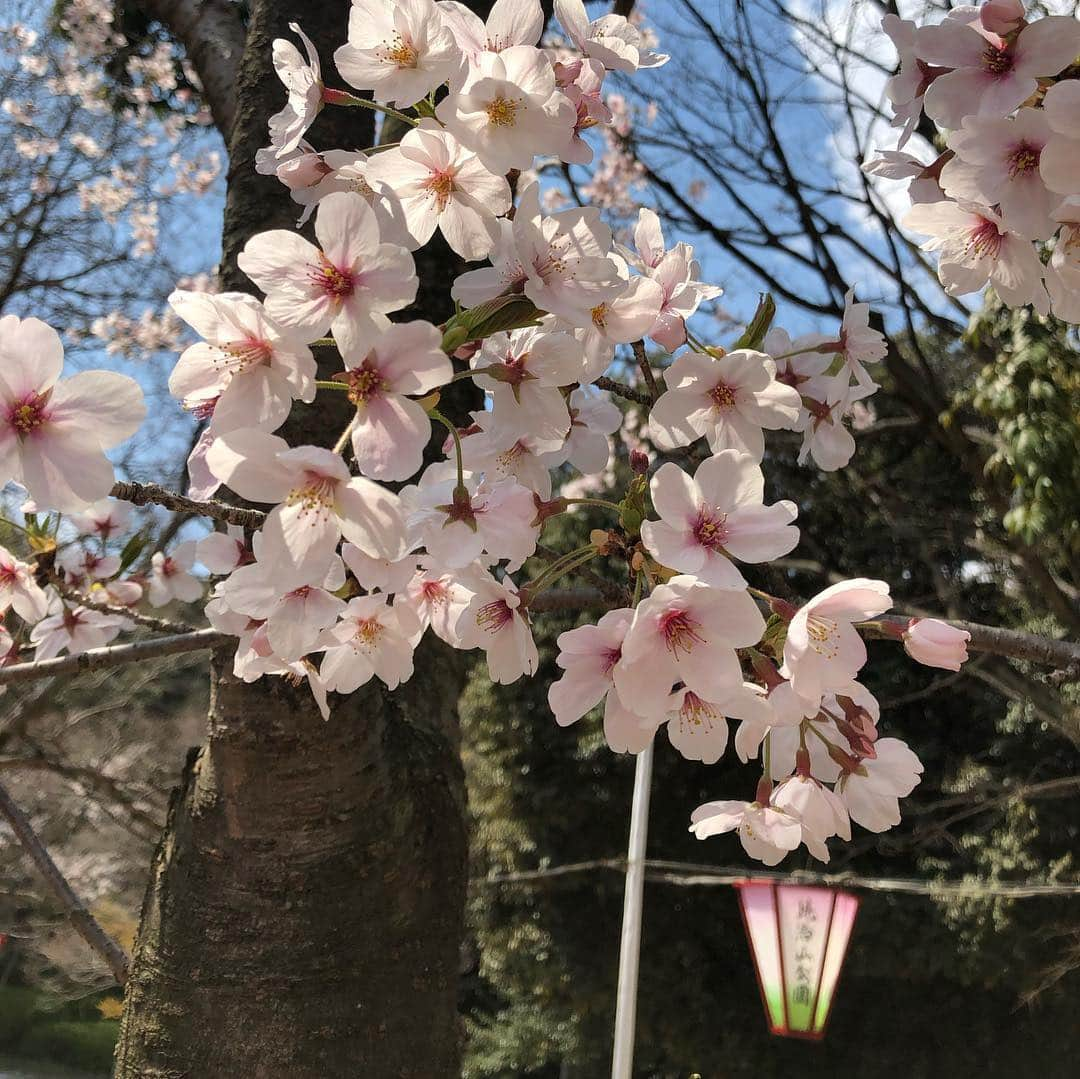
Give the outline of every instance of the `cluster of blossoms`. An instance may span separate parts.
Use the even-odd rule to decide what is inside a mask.
[[[550,704],[558,724],[574,723],[603,701],[605,738],[615,752],[642,752],[663,725],[675,750],[691,760],[718,761],[736,719],[735,752],[763,764],[754,800],[709,802],[692,815],[698,837],[737,830],[748,853],[773,865],[801,843],[824,861],[830,836],[849,837],[851,820],[875,832],[893,826],[923,767],[902,741],[878,735],[878,703],[856,679],[868,658],[857,624],[897,638],[919,663],[959,670],[968,634],[935,620],[877,621],[892,604],[885,582],[861,579],[836,584],[799,607],[749,587],[746,568],[785,556],[799,541],[794,503],[764,501],[765,430],[801,431],[804,456],[831,470],[848,462],[856,446],[842,419],[877,388],[867,367],[884,358],[885,342],[851,295],[836,334],[794,339],[772,326],[770,300],[731,350],[701,344],[686,323],[718,289],[705,283],[688,244],[667,248],[656,213],[642,209],[631,249],[617,246],[595,206],[545,213],[536,182],[514,192],[507,174],[530,168],[537,152],[588,161],[587,129],[611,118],[600,92],[607,75],[662,63],[633,24],[613,14],[589,23],[581,0],[557,0],[555,10],[577,56],[554,59],[537,45],[544,22],[538,0],[498,0],[486,25],[455,2],[354,0],[348,41],[334,56],[341,76],[410,128],[397,145],[368,153],[314,150],[303,137],[325,105],[356,107],[364,101],[324,85],[315,47],[275,41],[274,58],[289,95],[260,160],[314,217],[314,243],[287,229],[250,238],[237,262],[265,297],[178,289],[170,306],[201,338],[180,355],[169,389],[206,427],[189,463],[192,495],[205,500],[221,485],[267,509],[259,529],[233,527],[154,555],[148,572],[124,574],[134,559],[108,545],[124,529],[124,506],[101,499],[113,477],[103,451],[132,433],[142,416],[136,386],[121,376],[93,372],[58,382],[63,357],[55,333],[33,319],[0,321],[0,479],[22,483],[35,509],[81,514],[41,589],[41,569],[2,553],[0,588],[41,657],[86,649],[117,635],[144,596],[154,606],[201,597],[200,563],[214,581],[205,612],[213,627],[238,638],[233,672],[247,682],[272,675],[306,681],[327,718],[333,701],[376,678],[391,690],[413,675],[415,651],[427,629],[454,648],[483,650],[492,680],[506,684],[538,670],[532,624],[552,584],[603,559],[621,571],[620,599],[595,623],[562,634]],[[491,261],[458,276],[450,290],[458,309],[444,324],[390,320],[415,300],[418,284],[412,253],[438,230],[463,259]],[[582,502],[612,515],[611,526],[522,580],[546,522]],[[612,434],[625,423],[649,453],[635,452],[621,501],[568,497],[558,480],[609,472]],[[295,405],[320,395],[345,406],[349,420],[333,447],[291,444],[278,434]],[[470,381],[477,410],[451,420],[441,410],[449,384]],[[635,389],[611,381],[629,345],[643,374]],[[343,371],[319,379],[316,354],[335,346]],[[645,341],[675,358],[654,372]],[[649,412],[625,418],[611,391]],[[447,436],[432,458],[433,424]],[[9,657],[26,646],[10,636]]]
[[[940,24],[921,26],[890,13],[881,24],[900,54],[900,67],[886,89],[902,134],[898,145],[864,166],[869,172],[895,179],[909,178],[913,206],[902,222],[912,231],[929,237],[923,249],[939,253],[938,275],[949,294],[974,293],[990,283],[1006,305],[1031,305],[1043,316],[1051,311],[1066,322],[1080,322],[1080,22],[1072,16],[1050,16],[1028,22],[1022,0],[991,0],[980,7],[956,6]],[[902,149],[925,116],[941,131],[945,149],[929,163]]]

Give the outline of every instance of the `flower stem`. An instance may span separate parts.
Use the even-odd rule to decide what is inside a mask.
[[[323,87],[323,101],[328,104],[349,107],[360,107],[370,109],[395,118],[413,127],[417,126],[418,120],[394,109],[367,99],[354,96],[345,91]]]
[[[569,505],[588,505],[606,508],[617,513],[622,513],[620,506],[607,500],[586,497],[582,498],[565,498],[564,501]]]
[[[436,409],[432,409],[429,414],[446,428],[453,438],[455,448],[457,472],[457,485],[458,489],[464,489],[462,448],[460,435],[455,425]]]
[[[357,411],[339,437],[334,446],[332,452],[335,454],[341,454],[345,449],[358,422],[359,414]]]
[[[585,564],[598,554],[596,548],[590,543],[569,552],[544,569],[537,578],[525,585],[521,591],[526,592],[530,600],[561,577]]]
[[[316,380],[315,385],[317,389],[332,390],[343,392],[347,392],[348,386],[344,383],[333,380]]]

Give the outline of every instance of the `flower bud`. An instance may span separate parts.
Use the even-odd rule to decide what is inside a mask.
[[[631,469],[636,475],[643,476],[647,475],[649,467],[649,460],[646,453],[637,449],[630,450],[629,461]]]
[[[919,663],[933,667],[955,671],[959,671],[961,666],[968,658],[967,645],[971,634],[937,619],[914,619],[903,634],[904,647],[908,654]]]

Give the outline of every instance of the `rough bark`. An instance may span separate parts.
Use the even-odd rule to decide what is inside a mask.
[[[128,985],[115,1076],[280,1079],[411,1076],[426,1079],[458,1074],[456,1001],[466,845],[455,705],[459,688],[456,669],[432,648],[418,655],[418,675],[394,694],[366,690],[339,704],[326,724],[310,703],[306,687],[293,688],[278,680],[248,687],[217,669],[209,743],[190,757],[157,852]]]
[[[435,642],[418,650],[414,679],[390,695],[374,683],[337,703],[327,724],[319,717],[307,689],[268,678],[247,686],[230,676],[231,657],[219,655],[212,669],[213,698],[208,743],[189,757],[152,870],[130,973],[115,1072],[117,1076],[280,1079],[413,1076],[431,1079],[458,1074],[460,1042],[456,1005],[467,861],[463,776],[459,760],[456,703],[464,677],[461,658]],[[254,231],[292,227],[299,210],[276,179],[254,173],[254,152],[267,141],[266,122],[285,97],[271,65],[271,41],[298,20],[319,48],[328,85],[336,84],[331,51],[345,40],[347,9],[339,0],[253,0],[237,85],[223,239],[222,277],[225,288],[251,289],[236,267],[236,255]],[[283,433],[292,441],[330,444],[347,421],[342,394],[297,409]],[[312,143],[323,148],[368,146],[373,142],[371,114],[359,109],[326,109],[311,132]],[[441,318],[432,284],[451,271],[435,250],[417,254],[423,294],[411,317]],[[341,367],[332,354],[325,357],[322,377]]]

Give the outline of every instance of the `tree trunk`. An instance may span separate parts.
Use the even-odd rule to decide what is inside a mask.
[[[231,675],[231,654],[214,658],[208,743],[190,754],[153,866],[127,988],[114,1075],[202,1079],[314,1079],[453,1076],[459,1071],[458,973],[467,868],[467,835],[456,704],[463,682],[463,659],[434,640],[419,648],[413,680],[389,695],[375,682],[337,704],[324,724],[305,686],[293,687],[276,678],[245,685]],[[297,20],[317,45],[328,85],[341,85],[331,63],[332,50],[346,39],[347,8],[338,0],[253,0],[237,87],[223,241],[223,287],[251,289],[235,268],[235,257],[252,232],[292,227],[299,210],[276,179],[254,173],[254,152],[267,141],[266,121],[285,99],[271,64],[271,42]],[[440,321],[446,314],[448,280],[461,269],[431,244],[416,256],[422,294],[407,315]],[[326,109],[311,134],[318,148],[361,148],[373,142],[371,113],[358,109]],[[317,407],[297,407],[283,433],[292,441],[329,444],[347,422],[340,394],[328,405],[320,398]],[[321,378],[341,368],[341,358],[328,356]]]

